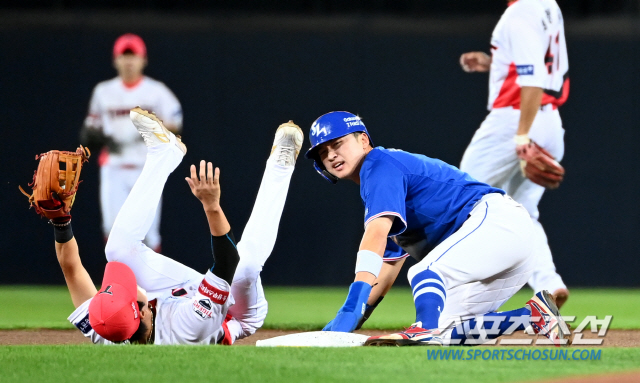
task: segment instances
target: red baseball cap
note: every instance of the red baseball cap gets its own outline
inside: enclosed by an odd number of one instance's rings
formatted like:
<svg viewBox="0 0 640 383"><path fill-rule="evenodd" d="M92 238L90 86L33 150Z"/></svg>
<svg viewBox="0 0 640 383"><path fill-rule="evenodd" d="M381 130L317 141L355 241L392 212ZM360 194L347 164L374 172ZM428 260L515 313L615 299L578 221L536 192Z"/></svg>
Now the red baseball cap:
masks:
<svg viewBox="0 0 640 383"><path fill-rule="evenodd" d="M89 322L94 331L107 340L117 342L127 340L135 333L139 326L140 320L139 310L137 302L137 286L134 273L126 264L114 261L107 264L105 271L101 289L93 298L89 306Z"/></svg>
<svg viewBox="0 0 640 383"><path fill-rule="evenodd" d="M142 38L134 34L129 33L121 36L117 39L114 45L113 52L114 59L115 58L123 54L125 51L130 50L136 55L146 57L147 53L146 50L146 46Z"/></svg>

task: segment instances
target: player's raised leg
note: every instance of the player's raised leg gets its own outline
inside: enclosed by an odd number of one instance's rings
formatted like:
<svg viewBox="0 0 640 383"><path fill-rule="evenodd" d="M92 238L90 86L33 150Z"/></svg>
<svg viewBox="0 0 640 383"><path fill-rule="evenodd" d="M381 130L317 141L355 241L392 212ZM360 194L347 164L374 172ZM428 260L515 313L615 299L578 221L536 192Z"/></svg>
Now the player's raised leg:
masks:
<svg viewBox="0 0 640 383"><path fill-rule="evenodd" d="M228 312L236 319L229 322L229 328L234 334L234 339L249 336L262 326L268 309L259 275L275 244L279 225L295 163L303 141L303 134L300 128L291 121L281 125L277 130L271 151L251 215L238 244L240 259L231 287L235 303Z"/></svg>
<svg viewBox="0 0 640 383"><path fill-rule="evenodd" d="M202 278L201 274L177 262L156 253L144 245L143 241L154 220L159 201L167 178L178 165L186 152L186 147L174 134L167 130L155 115L140 108L133 108L130 115L136 128L143 138L148 148L147 158L141 174L115 220L105 251L108 261L119 261L125 263L133 270L139 285L148 291L151 300L155 291L175 287L189 280Z"/></svg>

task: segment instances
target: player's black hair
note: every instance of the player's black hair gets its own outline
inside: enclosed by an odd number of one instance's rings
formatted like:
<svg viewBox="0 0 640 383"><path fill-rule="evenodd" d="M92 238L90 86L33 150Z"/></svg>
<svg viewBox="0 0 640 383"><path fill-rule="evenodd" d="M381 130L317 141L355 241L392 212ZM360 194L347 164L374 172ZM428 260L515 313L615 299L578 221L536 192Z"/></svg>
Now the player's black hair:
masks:
<svg viewBox="0 0 640 383"><path fill-rule="evenodd" d="M142 319L139 323L139 326L135 333L133 334L129 340L130 343L135 344L141 344L141 341L145 341L148 339L144 339L149 328L146 324L142 322ZM144 306L144 303L140 301L137 301L139 309L139 312L141 312Z"/></svg>

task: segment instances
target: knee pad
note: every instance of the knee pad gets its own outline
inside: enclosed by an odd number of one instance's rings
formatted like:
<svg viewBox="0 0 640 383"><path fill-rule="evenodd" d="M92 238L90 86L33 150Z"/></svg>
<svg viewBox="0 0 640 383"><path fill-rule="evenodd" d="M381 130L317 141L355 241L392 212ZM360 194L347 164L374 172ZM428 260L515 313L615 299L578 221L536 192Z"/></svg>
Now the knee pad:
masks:
<svg viewBox="0 0 640 383"><path fill-rule="evenodd" d="M141 241L126 240L126 239L119 236L110 236L105 247L105 254L108 262L115 261L120 261L128 255L135 253L135 246L144 246Z"/></svg>

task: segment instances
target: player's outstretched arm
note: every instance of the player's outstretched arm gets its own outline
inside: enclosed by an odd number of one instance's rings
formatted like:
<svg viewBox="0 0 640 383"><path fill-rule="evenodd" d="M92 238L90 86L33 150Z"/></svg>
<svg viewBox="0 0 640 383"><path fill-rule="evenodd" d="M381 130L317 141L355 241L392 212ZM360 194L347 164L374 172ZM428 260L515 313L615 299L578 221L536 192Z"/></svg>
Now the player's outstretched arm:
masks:
<svg viewBox="0 0 640 383"><path fill-rule="evenodd" d="M190 168L191 177L186 177L185 179L189 185L194 196L202 203L209 225L212 236L219 236L227 234L230 230L230 225L220 205L221 190L219 181L220 171L216 166L215 171L211 162L207 163L202 159L199 168L199 178L194 164Z"/></svg>
<svg viewBox="0 0 640 383"><path fill-rule="evenodd" d="M365 307L365 311L356 328L356 330L360 329L362 326L369 318L391 288L395 281L404 263L406 258L404 258L396 261L384 262L381 268L380 273L374 283L372 289Z"/></svg>
<svg viewBox="0 0 640 383"><path fill-rule="evenodd" d="M372 286L379 275L383 263L382 259L387 243L387 238L393 222L393 216L384 216L375 219L368 224L365 230L358 254L356 266L356 274L355 281L351 284L347 298L345 302L335 317L323 330L330 331L350 332L354 331L364 314L369 297L372 290Z"/></svg>
<svg viewBox="0 0 640 383"><path fill-rule="evenodd" d="M491 56L490 56L483 52L469 52L461 55L460 60L460 64L462 68L465 72L485 72L489 71L492 60Z"/></svg>
<svg viewBox="0 0 640 383"><path fill-rule="evenodd" d="M78 307L83 303L92 298L98 292L88 273L81 263L78 246L74 236L71 239L63 243L58 242L58 237L55 243L57 258L65 278L66 283L69 290L74 307Z"/></svg>
<svg viewBox="0 0 640 383"><path fill-rule="evenodd" d="M213 165L202 160L199 169L199 177L196 171L196 165L191 165L190 169L191 177L186 177L185 179L189 185L193 194L202 203L208 222L211 234L212 250L214 258L214 265L210 270L216 275L231 284L239 259L236 242L229 223L220 205L220 199L221 191L219 179L220 177L220 172L219 168L213 169Z"/></svg>

